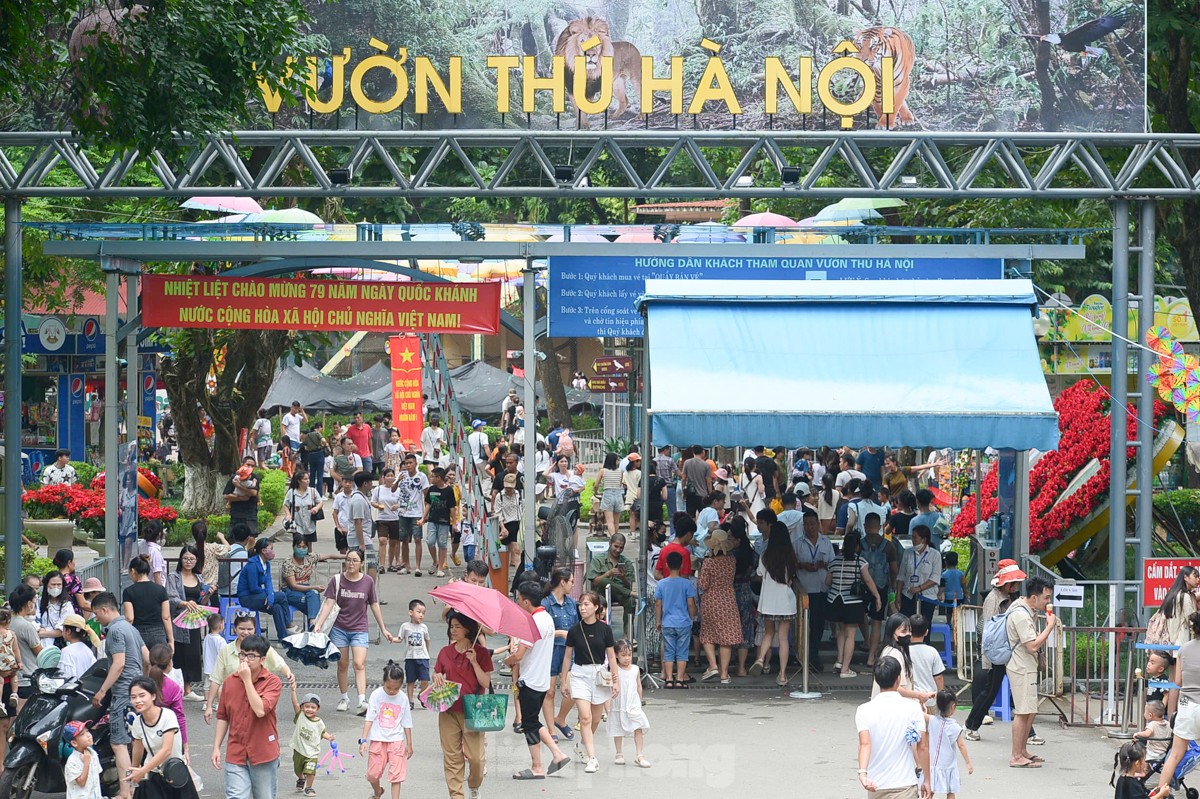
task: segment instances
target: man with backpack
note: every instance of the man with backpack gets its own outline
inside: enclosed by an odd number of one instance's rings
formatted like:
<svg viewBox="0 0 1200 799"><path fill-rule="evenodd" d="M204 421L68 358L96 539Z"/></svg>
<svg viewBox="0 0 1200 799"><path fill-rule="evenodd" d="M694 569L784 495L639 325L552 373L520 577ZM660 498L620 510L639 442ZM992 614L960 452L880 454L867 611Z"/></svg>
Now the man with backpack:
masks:
<svg viewBox="0 0 1200 799"><path fill-rule="evenodd" d="M1038 654L1058 622L1051 609L1052 587L1047 581L1034 577L1026 581L1025 597L1012 602L1006 615L1005 628L1007 642L1012 648L1006 667L1014 709L1012 728L1012 749L1009 766L1016 768L1039 768L1043 760L1029 753L1027 740L1038 706L1037 684ZM1043 612L1048 614L1046 628L1039 634L1036 628L1036 615Z"/></svg>

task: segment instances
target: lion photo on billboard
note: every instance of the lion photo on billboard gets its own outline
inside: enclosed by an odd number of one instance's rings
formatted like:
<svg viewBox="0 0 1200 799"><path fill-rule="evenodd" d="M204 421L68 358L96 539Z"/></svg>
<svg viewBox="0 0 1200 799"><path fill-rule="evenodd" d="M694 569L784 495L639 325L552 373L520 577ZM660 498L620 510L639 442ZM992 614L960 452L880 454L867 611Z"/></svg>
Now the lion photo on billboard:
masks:
<svg viewBox="0 0 1200 799"><path fill-rule="evenodd" d="M578 57L584 57L587 72L586 99L593 99L601 90L601 58L607 56L613 59L613 95L617 102L616 117L622 116L630 107L626 83L632 84L634 98L641 95L641 53L633 43L622 41L612 41L608 21L590 16L571 20L557 38L554 55L564 57L566 87L578 115L579 109L578 100L575 94L574 67ZM584 113L580 118L580 127L588 127L588 116ZM600 42L585 50L583 45L594 39Z"/></svg>
<svg viewBox="0 0 1200 799"><path fill-rule="evenodd" d="M909 126L918 124L906 102L910 89L911 73L915 64L915 49L913 41L907 33L893 26L878 26L855 32L852 42L858 49L856 56L869 65L876 77L876 91L871 105L877 119L877 127L882 128L890 127L892 122L897 126ZM890 56L893 60L894 94L895 119L890 119L882 113L882 81L881 76L882 60Z"/></svg>

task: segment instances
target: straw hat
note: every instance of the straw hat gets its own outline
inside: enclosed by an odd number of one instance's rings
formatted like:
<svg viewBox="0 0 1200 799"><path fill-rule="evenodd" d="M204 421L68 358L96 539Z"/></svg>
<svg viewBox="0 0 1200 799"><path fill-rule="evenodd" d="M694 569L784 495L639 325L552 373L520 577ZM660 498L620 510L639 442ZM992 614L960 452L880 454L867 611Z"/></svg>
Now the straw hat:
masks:
<svg viewBox="0 0 1200 799"><path fill-rule="evenodd" d="M735 542L727 531L719 529L708 535L704 543L705 547L714 555L727 554L733 551L735 547Z"/></svg>
<svg viewBox="0 0 1200 799"><path fill-rule="evenodd" d="M79 614L68 614L63 620L62 627L70 627L86 633L91 642L94 647L98 647L101 642L95 631L88 627L84 619Z"/></svg>
<svg viewBox="0 0 1200 799"><path fill-rule="evenodd" d="M993 587L999 587L1011 583L1024 581L1027 576L1019 567L1015 560L1009 559L999 560L997 572L991 583Z"/></svg>

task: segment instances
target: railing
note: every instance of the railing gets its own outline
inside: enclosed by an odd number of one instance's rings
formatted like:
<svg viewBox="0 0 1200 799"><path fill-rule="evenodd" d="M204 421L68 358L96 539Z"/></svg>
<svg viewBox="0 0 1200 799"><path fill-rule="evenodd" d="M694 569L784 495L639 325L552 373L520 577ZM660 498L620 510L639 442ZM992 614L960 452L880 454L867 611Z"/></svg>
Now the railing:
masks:
<svg viewBox="0 0 1200 799"><path fill-rule="evenodd" d="M1060 681L1064 672L1069 675L1071 690L1065 696L1059 691L1054 695L1062 697L1063 705L1056 703L1066 726L1128 726L1132 718L1132 707L1141 701L1134 690L1132 677L1138 656L1135 644L1146 629L1138 627L1065 627L1061 628L1062 645L1058 649L1066 660L1064 667L1056 670Z"/></svg>
<svg viewBox="0 0 1200 799"><path fill-rule="evenodd" d="M598 464L603 462L605 451L603 432L600 428L570 432L574 443L578 462L586 464Z"/></svg>
<svg viewBox="0 0 1200 799"><path fill-rule="evenodd" d="M102 581L110 558L105 555L96 559L87 565L76 570L76 575L82 583L89 579L94 577ZM115 592L118 589L112 588L111 590Z"/></svg>

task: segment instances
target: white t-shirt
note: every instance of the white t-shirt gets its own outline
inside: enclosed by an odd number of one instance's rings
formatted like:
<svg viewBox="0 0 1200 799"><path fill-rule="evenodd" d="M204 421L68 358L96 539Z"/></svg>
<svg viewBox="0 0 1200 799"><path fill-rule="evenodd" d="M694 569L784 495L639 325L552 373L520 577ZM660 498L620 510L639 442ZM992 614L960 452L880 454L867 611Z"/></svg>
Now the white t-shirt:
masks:
<svg viewBox="0 0 1200 799"><path fill-rule="evenodd" d="M875 784L877 792L919 785L916 774L916 761L912 748L918 743L926 729L925 716L920 704L892 690L883 692L857 708L855 719L857 732L868 731L870 739L870 759L867 766L869 779Z"/></svg>
<svg viewBox="0 0 1200 799"><path fill-rule="evenodd" d="M136 740L141 740L146 748L146 760L158 754L163 745L163 737L169 730L174 732L170 757L183 758L183 744L178 721L173 710L162 708L158 723L152 726L139 716L132 726L132 737ZM162 772L160 767L154 771Z"/></svg>
<svg viewBox="0 0 1200 799"><path fill-rule="evenodd" d="M411 708L403 690L394 695L388 695L382 686L374 690L369 698L366 720L372 724L368 736L369 741L400 742L406 741L404 730L412 728Z"/></svg>
<svg viewBox="0 0 1200 799"><path fill-rule="evenodd" d="M422 432L421 439L422 457L424 461L437 461L440 455L441 447L445 445L446 439L445 430L440 427L435 428L431 426L427 426Z"/></svg>
<svg viewBox="0 0 1200 799"><path fill-rule="evenodd" d="M379 484L371 491L371 501L384 505L384 509L379 509L376 517L378 521L393 521L398 519L398 507L392 507L398 504L399 498L397 492L383 484Z"/></svg>
<svg viewBox="0 0 1200 799"><path fill-rule="evenodd" d="M213 673L217 659L226 642L222 636L218 634L209 633L205 635L203 646L203 675L210 675Z"/></svg>
<svg viewBox="0 0 1200 799"><path fill-rule="evenodd" d="M523 656L520 666L520 679L533 691L547 691L551 684L551 668L555 637L555 625L552 617L544 608L538 607L532 615L541 636Z"/></svg>
<svg viewBox="0 0 1200 799"><path fill-rule="evenodd" d="M846 485L852 479L865 479L865 474L856 469L849 469L838 472L835 481L835 488L840 489Z"/></svg>
<svg viewBox="0 0 1200 799"><path fill-rule="evenodd" d="M269 419L263 418L259 418L254 423L252 427L253 438L255 447L264 447L271 445L271 425Z"/></svg>
<svg viewBox="0 0 1200 799"><path fill-rule="evenodd" d="M61 653L60 669L66 678L78 677L82 675L96 662L96 658L89 646L81 641L76 641L64 647Z"/></svg>
<svg viewBox="0 0 1200 799"><path fill-rule="evenodd" d="M945 666L937 649L927 644L911 644L910 651L910 657L912 661L912 680L917 689L924 692L936 693L938 689L934 678L945 671ZM936 703L936 699L932 698L926 701L926 706L933 707Z"/></svg>
<svg viewBox="0 0 1200 799"><path fill-rule="evenodd" d="M339 490L333 499L332 512L340 529L348 529L350 524L348 513L349 497L343 491Z"/></svg>
<svg viewBox="0 0 1200 799"><path fill-rule="evenodd" d="M404 471L398 476L395 484L400 504L400 516L407 518L419 518L424 515L424 490L430 486L428 479L423 472L417 471L413 476Z"/></svg>
<svg viewBox="0 0 1200 799"><path fill-rule="evenodd" d="M347 506L347 539L349 546L353 548L361 546L365 548L374 536L372 510L368 498L360 491L356 490L350 497ZM362 532L364 540L359 540L358 534L356 530L356 521L361 520Z"/></svg>
<svg viewBox="0 0 1200 799"><path fill-rule="evenodd" d="M405 642L405 660L424 660L428 661L430 657L428 649L429 631L428 624L414 624L410 622L404 622L400 628L400 636Z"/></svg>
<svg viewBox="0 0 1200 799"><path fill-rule="evenodd" d="M69 463L61 468L53 463L43 468L42 473L42 481L43 485L73 484L77 482L77 476L73 467Z"/></svg>
<svg viewBox="0 0 1200 799"><path fill-rule="evenodd" d="M283 415L281 422L281 433L292 441L298 443L300 438L300 426L303 417L298 414L294 414L290 411Z"/></svg>
<svg viewBox="0 0 1200 799"><path fill-rule="evenodd" d="M481 430L477 430L467 436L467 446L476 464L482 464L486 462L488 453L490 448L487 434Z"/></svg>
<svg viewBox="0 0 1200 799"><path fill-rule="evenodd" d="M73 751L65 764L64 774L67 784L65 795L67 799L102 799L99 777L100 767L98 755L94 748L89 748L90 758L88 768L88 775L85 785L81 786L76 783L77 778L83 773L83 756L77 751Z"/></svg>

